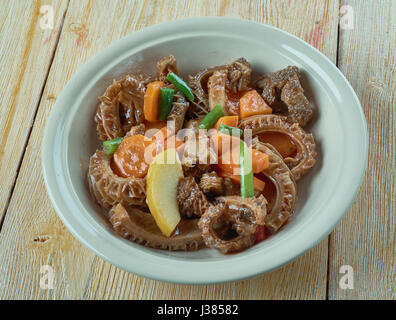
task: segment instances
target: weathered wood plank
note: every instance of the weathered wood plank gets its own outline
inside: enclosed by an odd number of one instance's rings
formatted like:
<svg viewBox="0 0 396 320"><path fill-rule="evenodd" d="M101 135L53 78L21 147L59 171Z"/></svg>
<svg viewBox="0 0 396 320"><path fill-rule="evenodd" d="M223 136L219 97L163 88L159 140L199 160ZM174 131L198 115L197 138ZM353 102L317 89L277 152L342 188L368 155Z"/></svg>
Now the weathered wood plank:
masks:
<svg viewBox="0 0 396 320"><path fill-rule="evenodd" d="M39 153L42 133L53 102L49 97L57 97L72 74L93 55L114 41L125 35L149 25L190 16L223 15L245 18L277 26L308 40L334 61L336 57L337 40L338 6L337 1L238 1L158 1L108 2L100 1L88 2L71 0L59 44L44 92L27 150L0 237L0 286L8 289L0 292L0 298L74 298L99 299L103 298L122 299L199 298L249 299L324 299L326 295L327 261L327 239L306 254L283 268L259 277L234 283L206 286L188 286L167 284L138 277L118 269L97 257L75 240L59 220L51 205L46 193L40 167ZM56 271L56 285L54 290L39 290L40 265L50 264Z"/></svg>
<svg viewBox="0 0 396 320"><path fill-rule="evenodd" d="M2 2L0 13L0 46L1 50L0 69L0 133L0 221L2 220L15 180L20 161L25 149L28 136L31 130L32 122L40 100L43 86L46 79L58 38L59 30L68 2L64 1L36 1L32 2L18 1L12 1ZM52 5L55 23L52 30L40 28L40 9L43 4Z"/></svg>
<svg viewBox="0 0 396 320"><path fill-rule="evenodd" d="M329 287L329 299L395 299L396 277L395 254L395 157L396 63L395 54L396 48L396 3L392 1L346 1L354 10L354 30L340 30L339 67L351 83L361 102L367 120L369 139L369 156L368 165L364 181L358 196L349 212L332 234L330 242ZM339 274L341 265L350 265L353 269L354 278L352 290L340 288L339 283L343 274Z"/></svg>

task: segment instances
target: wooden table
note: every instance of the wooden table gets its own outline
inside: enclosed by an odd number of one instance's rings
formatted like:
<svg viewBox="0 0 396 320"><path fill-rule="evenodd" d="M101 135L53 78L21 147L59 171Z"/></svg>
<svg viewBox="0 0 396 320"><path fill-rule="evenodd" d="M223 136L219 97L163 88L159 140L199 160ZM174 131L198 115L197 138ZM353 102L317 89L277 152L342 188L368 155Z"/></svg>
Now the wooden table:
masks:
<svg viewBox="0 0 396 320"><path fill-rule="evenodd" d="M396 1L392 0L327 0L270 0L146 1L113 1L47 0L43 1L3 0L0 11L0 133L0 299L11 299L220 299L395 299L395 185ZM304 255L278 270L248 280L218 285L199 286L168 284L139 277L119 269L96 256L77 241L63 225L54 210L47 195L41 170L40 151L44 127L52 106L68 80L87 60L119 38L148 26L165 21L194 16L233 16L268 24L295 34L319 49L335 63L350 81L361 101L367 121L370 141L368 166L363 184L353 206L330 236ZM40 268L48 264L55 270L55 287L49 290L40 288ZM54 15L54 29L41 29L40 25L43 15L40 11L41 5L51 5ZM344 264L353 267L353 289L344 289L339 285L342 275L340 269ZM353 10L353 30L340 25L340 9L349 4Z"/></svg>

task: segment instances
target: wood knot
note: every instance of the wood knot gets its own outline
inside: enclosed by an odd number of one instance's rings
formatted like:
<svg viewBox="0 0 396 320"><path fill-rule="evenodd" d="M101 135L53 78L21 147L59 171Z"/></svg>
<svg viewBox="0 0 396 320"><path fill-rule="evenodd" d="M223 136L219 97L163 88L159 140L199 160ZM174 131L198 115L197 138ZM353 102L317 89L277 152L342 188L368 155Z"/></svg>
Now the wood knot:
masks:
<svg viewBox="0 0 396 320"><path fill-rule="evenodd" d="M51 237L48 235L40 235L42 236L38 236L33 239L34 242L38 242L43 243L49 240L50 240Z"/></svg>

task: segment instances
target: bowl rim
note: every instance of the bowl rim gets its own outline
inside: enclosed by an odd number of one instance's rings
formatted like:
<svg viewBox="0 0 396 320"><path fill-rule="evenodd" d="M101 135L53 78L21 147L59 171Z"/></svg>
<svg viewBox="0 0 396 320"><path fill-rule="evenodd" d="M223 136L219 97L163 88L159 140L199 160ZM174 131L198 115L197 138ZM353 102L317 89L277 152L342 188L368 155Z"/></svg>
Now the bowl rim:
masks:
<svg viewBox="0 0 396 320"><path fill-rule="evenodd" d="M299 38L287 32L272 26L248 20L225 17L198 17L165 22L148 27L128 35L116 41L92 57L73 75L64 88L56 101L46 122L41 152L42 168L45 183L50 200L58 215L69 230L79 241L100 257L122 269L140 276L167 282L186 284L208 284L235 281L252 277L270 271L283 265L303 254L325 238L334 228L350 208L361 186L367 165L368 153L368 140L366 120L359 100L351 85L335 64L317 49ZM62 146L56 144L57 139L61 138L64 130L64 125L60 120L64 111L65 101L69 99L78 88L78 78L85 74L92 73L96 67L111 59L111 55L127 43L131 44L134 40L143 35L151 35L155 40L155 33L161 30L180 30L184 26L214 25L219 23L237 25L254 28L265 28L269 31L290 38L314 53L330 68L346 87L351 95L360 117L356 122L359 126L362 136L359 142L364 157L360 158L351 169L355 173L353 181L341 203L337 203L336 208L328 218L328 224L319 228L308 228L311 232L310 240L306 241L303 236L293 240L291 247L281 252L274 252L274 261L261 261L257 251L249 256L259 260L245 268L232 268L226 272L221 267L223 261L202 261L180 260L176 258L160 256L137 249L132 246L123 238L116 249L109 243L101 243L101 248L94 241L104 237L96 232L90 225L82 225L75 219L67 201L73 198L63 192L70 189L65 187L64 173L55 164L57 159L62 153ZM130 253L132 249L136 261L134 265L127 264L114 254ZM208 268L213 268L210 273L202 272L191 277L191 273L184 272L191 269L204 271ZM241 254L231 257L234 262L242 261L245 256ZM171 263L165 268L159 271L157 266L162 263ZM143 262L137 261L140 257Z"/></svg>

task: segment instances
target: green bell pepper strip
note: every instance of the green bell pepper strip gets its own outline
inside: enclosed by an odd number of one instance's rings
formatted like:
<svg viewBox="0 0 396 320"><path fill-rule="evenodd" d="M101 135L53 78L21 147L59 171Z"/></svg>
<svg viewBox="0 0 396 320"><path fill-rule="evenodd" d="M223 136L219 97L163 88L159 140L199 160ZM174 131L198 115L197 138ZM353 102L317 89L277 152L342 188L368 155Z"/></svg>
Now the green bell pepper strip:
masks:
<svg viewBox="0 0 396 320"><path fill-rule="evenodd" d="M173 101L174 91L173 89L165 87L161 87L160 89L159 102L159 120L163 121L166 120L168 115L171 110Z"/></svg>
<svg viewBox="0 0 396 320"><path fill-rule="evenodd" d="M186 98L190 100L190 101L194 101L194 95L190 87L185 83L183 79L182 79L174 73L172 72L167 75L166 79L170 81L174 86L186 96Z"/></svg>
<svg viewBox="0 0 396 320"><path fill-rule="evenodd" d="M112 155L117 149L120 143L122 142L123 138L121 137L117 138L115 138L110 140L104 141L103 142L103 146L106 151L108 155Z"/></svg>
<svg viewBox="0 0 396 320"><path fill-rule="evenodd" d="M229 126L224 124L220 124L218 128L218 132L224 133L229 135L241 137L242 135L242 130L238 128Z"/></svg>
<svg viewBox="0 0 396 320"><path fill-rule="evenodd" d="M245 142L241 139L240 146L240 155L239 159L240 165L240 189L242 198L249 198L254 196L254 186L253 177L252 162L249 150Z"/></svg>
<svg viewBox="0 0 396 320"><path fill-rule="evenodd" d="M204 129L208 130L211 128L217 123L218 119L224 116L224 112L223 107L219 104L218 104L204 117L198 127L198 129Z"/></svg>

